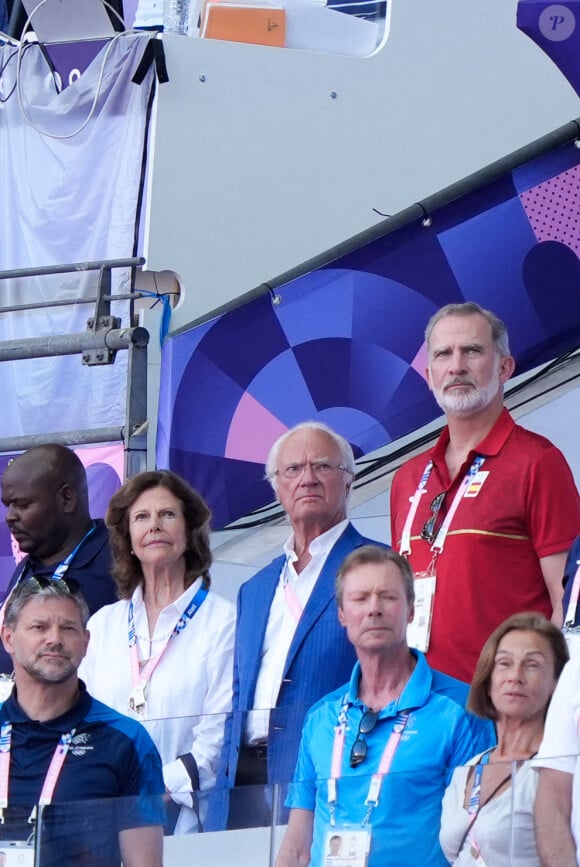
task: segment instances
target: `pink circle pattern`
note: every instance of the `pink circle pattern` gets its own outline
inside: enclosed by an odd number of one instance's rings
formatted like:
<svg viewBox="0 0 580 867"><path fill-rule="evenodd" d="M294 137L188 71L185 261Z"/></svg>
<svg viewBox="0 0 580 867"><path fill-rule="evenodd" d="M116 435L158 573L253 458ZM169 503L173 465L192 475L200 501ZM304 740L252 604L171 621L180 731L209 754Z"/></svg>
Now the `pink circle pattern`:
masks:
<svg viewBox="0 0 580 867"><path fill-rule="evenodd" d="M523 207L536 237L538 241L557 241L566 245L578 255L580 255L580 165L574 167L532 188L520 196Z"/></svg>

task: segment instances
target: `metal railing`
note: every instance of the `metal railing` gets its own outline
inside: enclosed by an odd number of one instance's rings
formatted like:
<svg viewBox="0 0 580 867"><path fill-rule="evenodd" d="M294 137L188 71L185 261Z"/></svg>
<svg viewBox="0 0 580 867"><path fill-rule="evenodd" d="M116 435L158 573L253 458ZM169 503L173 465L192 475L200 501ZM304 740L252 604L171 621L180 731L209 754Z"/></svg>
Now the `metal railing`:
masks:
<svg viewBox="0 0 580 867"><path fill-rule="evenodd" d="M91 444L122 441L125 449L125 474L127 478L144 469L146 465L147 401L147 348L150 334L141 326L121 327L121 320L111 314L111 301L130 300L130 322L133 317L133 301L139 293L111 295L112 270L118 268L130 268L134 274L134 269L144 263L143 258L127 258L0 271L0 280L90 271L99 271L97 291L95 298L59 300L0 307L0 315L37 309L85 304L93 304L94 311L84 332L0 341L0 362L45 357L55 357L77 354L81 355L82 364L90 367L113 364L118 351L128 351L128 357L124 425L93 429L55 432L0 439L0 452L4 453L24 450L33 446L55 441L65 445Z"/></svg>

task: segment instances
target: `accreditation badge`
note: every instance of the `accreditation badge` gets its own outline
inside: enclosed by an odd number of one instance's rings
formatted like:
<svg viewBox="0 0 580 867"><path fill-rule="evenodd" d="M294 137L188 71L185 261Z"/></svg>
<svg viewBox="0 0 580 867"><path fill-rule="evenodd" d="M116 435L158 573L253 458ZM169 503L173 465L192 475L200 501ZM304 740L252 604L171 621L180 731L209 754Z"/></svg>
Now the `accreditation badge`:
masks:
<svg viewBox="0 0 580 867"><path fill-rule="evenodd" d="M24 841L4 840L0 839L0 856L4 855L4 860L0 859L0 864L4 864L7 867L34 867L35 863L35 850L34 843Z"/></svg>
<svg viewBox="0 0 580 867"><path fill-rule="evenodd" d="M13 690L14 686L14 679L13 675L0 674L0 704L7 700L10 696Z"/></svg>
<svg viewBox="0 0 580 867"><path fill-rule="evenodd" d="M128 709L139 714L143 714L146 706L146 701L145 690L143 686L140 685L133 688L128 699Z"/></svg>
<svg viewBox="0 0 580 867"><path fill-rule="evenodd" d="M417 572L415 576L414 587L415 591L414 614L413 621L407 626L407 642L410 647L415 648L423 652L427 652L429 647L436 582L436 576L431 572Z"/></svg>
<svg viewBox="0 0 580 867"><path fill-rule="evenodd" d="M363 826L346 826L329 826L325 834L324 846L321 867L366 867L371 843L371 827L367 825Z"/></svg>

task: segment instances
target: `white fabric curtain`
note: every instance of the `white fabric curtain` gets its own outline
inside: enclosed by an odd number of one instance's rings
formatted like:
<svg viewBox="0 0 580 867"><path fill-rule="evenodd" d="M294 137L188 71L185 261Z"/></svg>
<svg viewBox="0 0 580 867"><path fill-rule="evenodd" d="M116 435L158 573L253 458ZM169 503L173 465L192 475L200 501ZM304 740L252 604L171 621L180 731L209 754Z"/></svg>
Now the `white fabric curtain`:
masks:
<svg viewBox="0 0 580 867"><path fill-rule="evenodd" d="M141 86L130 81L146 47L145 34L124 36L109 43L76 82L57 94L49 66L39 46L33 45L23 53L20 75L21 106L18 97L16 51L10 46L0 46L0 253L0 271L49 265L129 257L133 255L139 188L147 120L147 107L154 75L150 69ZM126 353L119 353L113 366L84 368L80 355L0 363L0 437L57 432L116 425L124 422L126 365ZM98 271L21 279L0 280L0 340L83 332L94 308L91 304L3 314L5 306L53 300L90 298L96 295ZM129 272L113 272L113 295L129 290ZM127 304L116 303L112 312L127 326ZM75 134L90 113L97 94L93 114L84 128Z"/></svg>

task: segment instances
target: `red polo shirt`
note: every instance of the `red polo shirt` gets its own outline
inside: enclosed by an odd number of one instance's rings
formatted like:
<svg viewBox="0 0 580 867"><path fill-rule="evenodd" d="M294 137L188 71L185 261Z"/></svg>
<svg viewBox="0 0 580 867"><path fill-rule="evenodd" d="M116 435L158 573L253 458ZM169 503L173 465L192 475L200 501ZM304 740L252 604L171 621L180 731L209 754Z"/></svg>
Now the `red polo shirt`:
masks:
<svg viewBox="0 0 580 867"><path fill-rule="evenodd" d="M421 529L432 514L430 504L438 493L447 491L436 525L438 530L458 488L477 454L486 456L481 470L488 473L476 496L462 499L452 520L442 553L436 563L437 580L428 660L431 666L466 681L470 681L483 644L495 628L512 613L533 610L551 616L552 607L540 566L540 558L567 550L580 530L580 498L571 472L561 452L548 440L515 424L504 408L492 430L468 457L454 480L450 479L444 457L450 434L446 427L433 449L408 461L395 475L391 491L391 536L393 546L399 549L404 525L409 512L410 502L429 459L433 460L433 467L412 526L410 562L416 572L426 570L432 558L431 544L421 539Z"/></svg>

